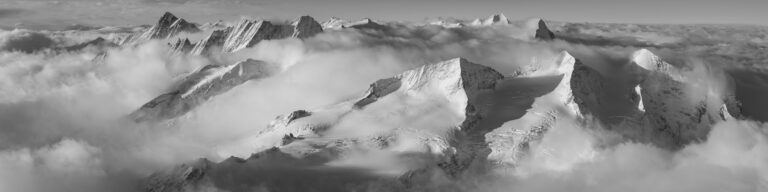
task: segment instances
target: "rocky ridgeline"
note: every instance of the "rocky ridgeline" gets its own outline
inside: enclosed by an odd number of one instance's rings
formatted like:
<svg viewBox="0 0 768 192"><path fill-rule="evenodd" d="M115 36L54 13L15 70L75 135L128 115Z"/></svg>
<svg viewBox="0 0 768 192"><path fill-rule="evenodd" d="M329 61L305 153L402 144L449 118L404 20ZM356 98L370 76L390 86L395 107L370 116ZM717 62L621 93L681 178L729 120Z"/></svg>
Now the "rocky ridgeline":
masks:
<svg viewBox="0 0 768 192"><path fill-rule="evenodd" d="M274 67L269 64L262 61L249 59L233 64L224 66L214 65L208 65L186 77L180 84L173 88L168 92L157 97L142 106L137 110L130 114L131 118L138 122L164 120L174 118L185 114L215 96L223 93L248 81L270 75L275 71Z"/></svg>
<svg viewBox="0 0 768 192"><path fill-rule="evenodd" d="M205 54L215 48L219 48L221 52L234 52L246 48L252 47L264 40L272 40L290 38L297 38L302 39L311 37L323 31L323 27L310 16L301 16L293 22L289 24L276 24L272 22L263 20L255 20L243 19L234 26L229 27L212 31L210 35L194 44L191 49L185 42L189 40L178 40L177 44L181 44L186 46L173 46L173 52L184 53L189 53L197 55Z"/></svg>
<svg viewBox="0 0 768 192"><path fill-rule="evenodd" d="M157 23L147 30L140 34L135 34L130 36L123 40L120 44L126 44L136 42L140 42L155 39L165 39L173 37L179 34L184 32L189 33L196 33L201 31L196 24L190 23L183 19L176 16L169 12L166 12L158 21Z"/></svg>

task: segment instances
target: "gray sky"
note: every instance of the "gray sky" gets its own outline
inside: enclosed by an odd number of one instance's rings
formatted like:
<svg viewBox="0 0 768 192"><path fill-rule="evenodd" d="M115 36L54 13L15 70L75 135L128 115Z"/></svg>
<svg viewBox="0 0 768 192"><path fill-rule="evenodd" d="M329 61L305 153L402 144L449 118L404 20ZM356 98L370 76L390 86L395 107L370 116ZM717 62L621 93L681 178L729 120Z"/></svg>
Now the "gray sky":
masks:
<svg viewBox="0 0 768 192"><path fill-rule="evenodd" d="M170 11L175 14L194 22L204 23L221 19L231 20L246 16L276 19L289 19L301 15L311 15L322 21L332 16L348 19L356 19L370 17L375 19L420 21L429 18L443 17L470 18L485 17L494 13L503 13L511 19L537 17L553 20L576 21L638 23L706 23L753 24L768 25L768 0L569 0L384 0L358 0L354 1L342 0L57 0L0 0L0 26L11 26L21 23L28 27L58 26L76 24L105 25L120 25L151 24L165 11Z"/></svg>

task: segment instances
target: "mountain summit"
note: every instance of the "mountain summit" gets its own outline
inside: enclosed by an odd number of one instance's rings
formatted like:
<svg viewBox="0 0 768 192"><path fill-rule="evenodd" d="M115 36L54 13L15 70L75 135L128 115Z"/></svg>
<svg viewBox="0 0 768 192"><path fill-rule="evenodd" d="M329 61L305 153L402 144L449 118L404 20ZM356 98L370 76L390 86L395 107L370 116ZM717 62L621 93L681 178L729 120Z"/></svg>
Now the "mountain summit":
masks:
<svg viewBox="0 0 768 192"><path fill-rule="evenodd" d="M194 32L198 32L201 30L194 24L190 23L183 19L177 17L170 12L166 12L159 20L159 21L148 30L138 37L139 40L160 39L165 39L176 35L182 32L188 32L192 33Z"/></svg>

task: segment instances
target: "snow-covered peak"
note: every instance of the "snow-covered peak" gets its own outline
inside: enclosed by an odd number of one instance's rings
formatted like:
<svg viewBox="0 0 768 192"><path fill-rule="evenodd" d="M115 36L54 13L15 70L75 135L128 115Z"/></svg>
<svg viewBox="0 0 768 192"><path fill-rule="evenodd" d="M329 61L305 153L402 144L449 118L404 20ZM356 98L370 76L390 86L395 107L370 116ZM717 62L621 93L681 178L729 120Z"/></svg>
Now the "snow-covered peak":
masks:
<svg viewBox="0 0 768 192"><path fill-rule="evenodd" d="M312 36L323 31L323 27L313 18L309 16L302 16L298 18L291 24L293 27L293 33L290 37L303 38L307 38Z"/></svg>
<svg viewBox="0 0 768 192"><path fill-rule="evenodd" d="M139 37L139 40L158 39L165 39L176 35L182 32L198 32L201 30L194 24L190 23L183 19L177 17L170 12L166 12L159 20L157 23Z"/></svg>
<svg viewBox="0 0 768 192"><path fill-rule="evenodd" d="M379 98L397 90L405 90L433 91L438 94L447 96L456 94L458 92L464 92L464 94L472 96L477 93L477 90L493 88L495 81L502 78L502 75L490 68L472 63L463 58L455 58L438 63L424 66L411 70L405 72L392 78L384 79L377 81L371 85L365 97L356 103L356 107L362 107L377 100Z"/></svg>
<svg viewBox="0 0 768 192"><path fill-rule="evenodd" d="M484 19L476 19L471 22L470 25L476 26L480 26L501 25L506 25L511 24L510 20L503 14L499 13L500 14L495 14L488 17Z"/></svg>
<svg viewBox="0 0 768 192"><path fill-rule="evenodd" d="M651 71L655 71L660 70L665 68L669 65L668 64L664 64L660 57L659 57L647 49L641 49L637 51L635 51L632 55L632 61L644 69Z"/></svg>
<svg viewBox="0 0 768 192"><path fill-rule="evenodd" d="M321 24L324 30L325 29L339 29L343 28L344 24L348 23L348 21L336 17L332 17L327 21L326 21Z"/></svg>
<svg viewBox="0 0 768 192"><path fill-rule="evenodd" d="M634 52L631 57L631 61L644 70L645 75L662 74L677 81L681 81L682 82L686 81L684 77L677 68L666 62L660 57L655 54L647 49L641 49Z"/></svg>
<svg viewBox="0 0 768 192"><path fill-rule="evenodd" d="M498 24L505 25L510 24L510 22L506 16L504 14L500 13L499 14L495 14L490 16L486 19L483 22L484 25L493 25Z"/></svg>
<svg viewBox="0 0 768 192"><path fill-rule="evenodd" d="M583 64L569 53L565 51L561 53L559 65L556 71L563 77L551 94L553 99L556 99L558 104L559 103L563 105L569 113L569 115L576 116L581 116L582 112L574 99L574 91L582 91L576 89L585 88L574 86L573 81L584 81L589 78L595 78L593 77L583 77L586 75L595 75L593 74L576 74L575 68L577 67L584 68ZM595 82L586 82L590 84Z"/></svg>

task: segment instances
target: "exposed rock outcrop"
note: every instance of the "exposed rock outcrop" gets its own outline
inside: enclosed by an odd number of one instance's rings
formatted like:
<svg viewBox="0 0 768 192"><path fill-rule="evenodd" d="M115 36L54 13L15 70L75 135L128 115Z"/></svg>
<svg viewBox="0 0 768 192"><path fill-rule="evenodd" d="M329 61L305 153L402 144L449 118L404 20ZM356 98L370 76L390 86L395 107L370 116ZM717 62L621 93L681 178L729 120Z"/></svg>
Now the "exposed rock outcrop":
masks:
<svg viewBox="0 0 768 192"><path fill-rule="evenodd" d="M546 24L543 19L538 19L536 32L534 37L535 39L546 40L551 40L555 39L555 36L553 32L549 30L548 26Z"/></svg>

